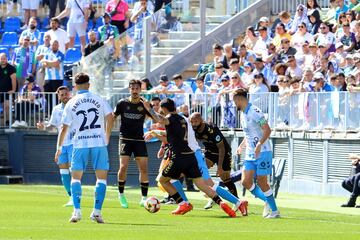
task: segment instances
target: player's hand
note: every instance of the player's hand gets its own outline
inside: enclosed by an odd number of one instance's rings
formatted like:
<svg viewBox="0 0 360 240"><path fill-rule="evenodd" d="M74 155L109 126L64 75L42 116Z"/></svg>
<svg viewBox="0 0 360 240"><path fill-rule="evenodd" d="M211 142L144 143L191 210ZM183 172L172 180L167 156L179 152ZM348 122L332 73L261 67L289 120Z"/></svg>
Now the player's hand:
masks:
<svg viewBox="0 0 360 240"><path fill-rule="evenodd" d="M223 172L224 174L224 169L223 171L222 167L218 167L217 172L217 173L219 177L222 176Z"/></svg>
<svg viewBox="0 0 360 240"><path fill-rule="evenodd" d="M255 148L255 156L256 160L260 155L261 149L262 144L259 142L258 142Z"/></svg>
<svg viewBox="0 0 360 240"><path fill-rule="evenodd" d="M57 163L58 163L58 160L61 154L61 148L57 149L57 150L55 154L54 162Z"/></svg>
<svg viewBox="0 0 360 240"><path fill-rule="evenodd" d="M165 153L165 149L162 147L161 147L158 152L157 155L158 158L161 159L164 157Z"/></svg>
<svg viewBox="0 0 360 240"><path fill-rule="evenodd" d="M44 130L45 129L45 125L41 122L38 122L37 125L37 129L40 130Z"/></svg>
<svg viewBox="0 0 360 240"><path fill-rule="evenodd" d="M152 131L150 131L144 134L144 140L147 141L151 140L153 137Z"/></svg>
<svg viewBox="0 0 360 240"><path fill-rule="evenodd" d="M145 101L147 100L143 98L142 97L140 101L144 104L143 105L146 110L150 110L151 108L151 106L149 102L147 101Z"/></svg>

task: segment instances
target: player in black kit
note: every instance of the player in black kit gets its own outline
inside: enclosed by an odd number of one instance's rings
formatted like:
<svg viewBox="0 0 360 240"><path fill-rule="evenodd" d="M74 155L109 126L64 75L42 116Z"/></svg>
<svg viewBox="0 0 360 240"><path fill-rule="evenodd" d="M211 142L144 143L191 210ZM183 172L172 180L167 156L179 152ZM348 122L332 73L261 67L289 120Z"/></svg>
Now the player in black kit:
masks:
<svg viewBox="0 0 360 240"><path fill-rule="evenodd" d="M189 178L192 178L197 187L211 198L231 217L235 217L236 213L224 202L220 198L212 188L207 185L201 175L195 155L188 145L187 133L188 129L186 120L181 116L176 113L176 107L174 101L168 98L161 101L160 105L162 111L166 117L164 117L158 114L151 108L149 103L144 100L144 106L156 121L166 126L166 134L168 143L172 152L169 164L165 168L162 172L162 176L160 178L160 183L169 194L171 198L175 200L179 204L177 209L171 212L176 215L182 215L192 210L193 208L189 202L185 202L175 188L170 182L171 179L179 179L182 174Z"/></svg>
<svg viewBox="0 0 360 240"><path fill-rule="evenodd" d="M203 142L205 149L205 156L208 166L211 167L215 164L217 164L218 170L218 174L221 179L232 194L237 197L237 192L235 184L232 181L230 175L232 158L231 157L231 148L227 141L219 129L216 125L204 122L200 113L196 112L190 115L190 120L191 124L195 132L195 137Z"/></svg>
<svg viewBox="0 0 360 240"><path fill-rule="evenodd" d="M118 173L118 181L119 199L120 203L123 208L128 208L128 204L124 192L127 170L130 159L133 154L139 170L139 178L141 189L142 197L140 202L140 206L143 206L147 196L149 183L148 174L148 157L146 145L144 138L143 125L147 115L151 117L150 115L144 107L140 97L141 87L141 81L137 80L131 80L129 83L129 89L131 96L126 99L121 99L117 104L113 113L113 123L118 116L120 116L120 138L119 143L120 165Z"/></svg>

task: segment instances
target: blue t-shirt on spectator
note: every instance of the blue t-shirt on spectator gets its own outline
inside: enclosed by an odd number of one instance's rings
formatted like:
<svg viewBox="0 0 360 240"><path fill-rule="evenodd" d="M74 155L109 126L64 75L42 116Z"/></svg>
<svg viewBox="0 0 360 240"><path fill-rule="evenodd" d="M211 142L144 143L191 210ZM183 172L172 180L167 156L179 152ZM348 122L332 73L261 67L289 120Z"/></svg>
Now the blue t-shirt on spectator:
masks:
<svg viewBox="0 0 360 240"><path fill-rule="evenodd" d="M339 16L341 13L345 13L349 10L349 6L345 4L344 4L343 8L338 7L336 10L336 13L335 18L337 22L339 17Z"/></svg>

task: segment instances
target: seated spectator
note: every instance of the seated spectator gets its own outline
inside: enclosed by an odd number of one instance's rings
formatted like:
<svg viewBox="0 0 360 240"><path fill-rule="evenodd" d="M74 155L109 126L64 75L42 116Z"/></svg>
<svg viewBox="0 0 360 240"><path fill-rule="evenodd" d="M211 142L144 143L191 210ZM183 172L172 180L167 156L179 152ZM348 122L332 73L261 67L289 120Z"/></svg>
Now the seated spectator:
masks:
<svg viewBox="0 0 360 240"><path fill-rule="evenodd" d="M360 48L360 21L355 21L355 32L354 30L356 41L355 50L359 50Z"/></svg>
<svg viewBox="0 0 360 240"><path fill-rule="evenodd" d="M155 94L159 94L159 97L160 99L164 99L165 98L167 93L168 93L168 90L174 89L174 85L170 82L167 76L168 75L162 75L160 76L159 85L157 86L152 88L149 93Z"/></svg>
<svg viewBox="0 0 360 240"><path fill-rule="evenodd" d="M318 46L324 46L327 53L335 52L335 44L336 40L334 34L331 32L330 31L329 26L325 23L321 23L320 27L320 31L318 35L317 34L316 42Z"/></svg>
<svg viewBox="0 0 360 240"><path fill-rule="evenodd" d="M230 81L230 88L233 90L240 88L245 88L243 89L247 88L246 84L243 82L241 78L239 73L237 72L231 72L229 73Z"/></svg>
<svg viewBox="0 0 360 240"><path fill-rule="evenodd" d="M276 27L276 33L274 39L273 38L272 42L279 50L281 42L284 38L287 38L290 42L291 40L291 36L285 29L285 25L282 23L278 23Z"/></svg>
<svg viewBox="0 0 360 240"><path fill-rule="evenodd" d="M340 72L342 73L337 74L335 85L334 84L335 91L347 91L347 85L345 81L345 77L344 73Z"/></svg>
<svg viewBox="0 0 360 240"><path fill-rule="evenodd" d="M84 55L85 57L96 51L99 48L104 45L104 41L101 41L97 40L96 33L92 30L91 30L88 32L89 42L85 47L84 50Z"/></svg>
<svg viewBox="0 0 360 240"><path fill-rule="evenodd" d="M335 32L335 37L338 39L342 37L343 35L343 25L348 23L346 16L346 14L345 13L341 13L339 17L339 21L338 19L337 24L338 25L334 26ZM330 31L332 31L331 29Z"/></svg>
<svg viewBox="0 0 360 240"><path fill-rule="evenodd" d="M196 84L197 88L196 88L194 97L193 108L198 112L203 113L205 107L207 102L211 102L210 101L211 96L207 94L211 93L210 92L210 88L204 84L204 78L197 78L196 80Z"/></svg>
<svg viewBox="0 0 360 240"><path fill-rule="evenodd" d="M290 30L289 31L289 32L292 36L297 30L300 23L304 23L306 27L309 23L309 21L307 15L307 9L303 4L299 4L296 9L296 11L292 25Z"/></svg>
<svg viewBox="0 0 360 240"><path fill-rule="evenodd" d="M50 24L51 28L47 33L49 33L51 38L51 40L57 40L59 45L59 51L65 54L67 49L69 48L69 39L67 33L67 32L60 28L59 27L60 22L59 19L55 18L53 18L50 20Z"/></svg>
<svg viewBox="0 0 360 240"><path fill-rule="evenodd" d="M328 22L333 25L335 25L337 21L336 17L335 19L336 14L337 2L337 0L329 0L330 5L329 8L326 13L323 19L323 22Z"/></svg>
<svg viewBox="0 0 360 240"><path fill-rule="evenodd" d="M279 63L275 65L274 70L274 74L273 74L276 78L277 80L279 76L285 76L287 68L288 68L288 65L283 63Z"/></svg>
<svg viewBox="0 0 360 240"><path fill-rule="evenodd" d="M241 77L243 81L246 86L247 90L249 87L253 82L255 74L254 73L253 68L254 70L253 64L249 63L251 62L246 62L244 65L244 72L241 76Z"/></svg>
<svg viewBox="0 0 360 240"><path fill-rule="evenodd" d="M292 21L290 13L286 11L283 11L278 14L278 15L281 22L282 23L284 24L286 32L287 30L288 32L291 28L293 23L293 19Z"/></svg>
<svg viewBox="0 0 360 240"><path fill-rule="evenodd" d="M337 20L339 19L339 15L342 13L346 13L349 9L349 6L345 4L345 1L343 0L337 0L337 6L338 6L336 10L335 17L336 21Z"/></svg>
<svg viewBox="0 0 360 240"><path fill-rule="evenodd" d="M240 74L240 76L243 72L243 70L240 66L239 59L235 58L231 59L229 64L230 68L229 67L229 72L236 72Z"/></svg>
<svg viewBox="0 0 360 240"><path fill-rule="evenodd" d="M141 81L141 88L142 92L146 92L151 90L153 87L148 78L143 78L139 81Z"/></svg>
<svg viewBox="0 0 360 240"><path fill-rule="evenodd" d="M1 118L0 125L5 126L6 126L8 121L9 121L9 115L8 117L10 107L9 96L11 94L15 93L16 91L17 86L16 77L16 68L8 63L8 61L7 57L5 53L0 53L0 104L3 110L2 113Z"/></svg>
<svg viewBox="0 0 360 240"><path fill-rule="evenodd" d="M349 23L345 23L343 26L343 35L340 39L340 41L344 46L344 50L347 52L352 53L355 47L356 41L355 35L354 33L350 31L350 25Z"/></svg>
<svg viewBox="0 0 360 240"><path fill-rule="evenodd" d="M356 19L356 15L355 11L349 10L350 11L346 12L346 17L347 21L350 25L350 30L353 32L355 32Z"/></svg>
<svg viewBox="0 0 360 240"><path fill-rule="evenodd" d="M360 86L359 86L360 84L357 84L356 79L354 75L348 75L346 78L347 90L350 92L356 92L360 91Z"/></svg>
<svg viewBox="0 0 360 240"><path fill-rule="evenodd" d="M301 79L299 78L294 78L289 81L290 85L290 95L293 95L301 92L302 91L301 84L300 85Z"/></svg>
<svg viewBox="0 0 360 240"><path fill-rule="evenodd" d="M287 64L288 68L286 70L285 75L290 77L291 78L299 77L300 79L302 76L302 70L297 64L297 62L294 56L289 56L287 60Z"/></svg>
<svg viewBox="0 0 360 240"><path fill-rule="evenodd" d="M213 50L214 60L213 62L215 66L218 63L222 63L224 59L223 47L220 45L216 43L215 43L212 48Z"/></svg>
<svg viewBox="0 0 360 240"><path fill-rule="evenodd" d="M215 84L220 85L221 81L221 77L222 79L223 75L226 75L226 73L224 69L222 64L221 63L217 63L215 66L215 72L210 73L206 74L205 79L205 84L208 86Z"/></svg>
<svg viewBox="0 0 360 240"><path fill-rule="evenodd" d="M212 84L209 89L210 89L209 100L208 107L209 105L210 112L208 121L218 126L220 126L221 112L221 107L218 101L218 89L219 89L217 84Z"/></svg>
<svg viewBox="0 0 360 240"><path fill-rule="evenodd" d="M29 24L27 29L22 32L19 39L19 44L20 46L20 42L24 39L25 36L30 36L30 47L33 52L36 52L40 39L40 32L37 28L37 21L35 17L31 17L29 20Z"/></svg>
<svg viewBox="0 0 360 240"><path fill-rule="evenodd" d="M272 69L275 66L278 61L279 55L274 44L272 43L271 43L267 46L267 50L265 54L264 52L262 59L263 57L264 62L270 66Z"/></svg>
<svg viewBox="0 0 360 240"><path fill-rule="evenodd" d="M342 67L343 71L346 76L353 72L355 68L355 63L353 59L353 55L351 54L347 54L349 55L346 55L345 61L345 65Z"/></svg>
<svg viewBox="0 0 360 240"><path fill-rule="evenodd" d="M35 54L35 61L37 65L36 68L37 68L36 73L36 83L43 91L44 87L45 70L41 62L46 54L50 52L51 51L51 47L50 43L51 41L51 37L49 33L45 33L44 38L44 44L39 46L36 51Z"/></svg>
<svg viewBox="0 0 360 240"><path fill-rule="evenodd" d="M245 62L252 62L252 64L255 60L256 56L254 52L250 50L248 50L244 44L242 44L238 47L238 51L237 52L240 66L243 66Z"/></svg>
<svg viewBox="0 0 360 240"><path fill-rule="evenodd" d="M329 59L331 60L335 59L334 60L338 63L339 67L344 67L344 66L346 62L346 57L348 53L345 51L344 50L343 44L341 42L337 42L339 43L336 43L336 52L330 54Z"/></svg>
<svg viewBox="0 0 360 240"><path fill-rule="evenodd" d="M287 38L283 38L281 41L281 45L279 49L278 50L278 61L280 61L284 63L286 62L289 56L294 56L296 54L297 50L294 48L290 46L290 42Z"/></svg>
<svg viewBox="0 0 360 240"><path fill-rule="evenodd" d="M191 93L192 95L193 91L191 87L191 86L184 82L182 76L179 74L175 74L172 80L174 81L175 85L172 89L168 89L167 92L169 94L175 94L175 96L173 99L177 107L185 104L189 104L189 98Z"/></svg>
<svg viewBox="0 0 360 240"><path fill-rule="evenodd" d="M357 198L360 194L360 156L355 154L350 154L349 157L352 162L352 169L351 176L347 179L346 179L342 182L342 186L343 188L351 193L350 197L347 203L341 205L341 207L355 207L355 205L358 209L360 206L356 206L356 202Z"/></svg>
<svg viewBox="0 0 360 240"><path fill-rule="evenodd" d="M260 27L259 30L259 35L258 39L255 44L253 48L253 52L258 56L262 56L262 55L265 51L266 53L267 47L273 40L267 33L267 28L263 27ZM240 57L241 59L241 54ZM248 59L247 61L249 61Z"/></svg>
<svg viewBox="0 0 360 240"><path fill-rule="evenodd" d="M295 59L296 59L298 64L301 68L305 67L306 60L307 62L309 58L312 58L309 46L309 42L305 41L302 45L300 50L297 51L295 55ZM312 64L312 62L309 62L309 66L313 65Z"/></svg>
<svg viewBox="0 0 360 240"><path fill-rule="evenodd" d="M111 25L111 18L110 14L105 12L103 15L103 19L104 25L99 27L98 30L99 40L101 41L105 41L111 38L116 39L118 39L120 35L119 34L118 28L114 25Z"/></svg>
<svg viewBox="0 0 360 240"><path fill-rule="evenodd" d="M311 35L308 31L307 33L306 24L304 23L300 23L298 27L298 29L296 33L292 36L291 45L293 47L297 50L295 51L301 51L304 43L307 42L309 43L314 41L312 34Z"/></svg>
<svg viewBox="0 0 360 240"><path fill-rule="evenodd" d="M267 30L267 34L270 38L272 34L271 31L270 21L268 17L264 16L259 19L258 27L257 25L256 29L258 32L260 28L266 28Z"/></svg>
<svg viewBox="0 0 360 240"><path fill-rule="evenodd" d="M307 12L308 16L314 13L315 12L317 12L320 17L321 13L321 8L317 1L318 0L307 0L306 6L307 8Z"/></svg>
<svg viewBox="0 0 360 240"><path fill-rule="evenodd" d="M305 68L304 71L302 79L301 84L302 91L309 92L313 92L314 90L314 84L315 84L313 80L314 74L313 75L313 70L310 68Z"/></svg>
<svg viewBox="0 0 360 240"><path fill-rule="evenodd" d="M307 29L311 35L315 35L317 34L322 21L321 20L320 15L318 11L314 11L307 17L309 18L309 22L307 28Z"/></svg>
<svg viewBox="0 0 360 240"><path fill-rule="evenodd" d="M19 47L14 50L12 58L12 65L16 67L16 73L17 83L20 89L24 84L25 78L29 76L35 76L36 70L35 58L35 54L30 47L30 36L24 36L23 40Z"/></svg>
<svg viewBox="0 0 360 240"><path fill-rule="evenodd" d="M274 78L272 70L270 66L266 64L266 66L264 63L262 59L263 58L256 58L254 65L255 65L254 74L256 75L261 73L264 77L266 79L267 83L268 86L276 84L276 78L274 83Z"/></svg>
<svg viewBox="0 0 360 240"><path fill-rule="evenodd" d="M261 73L260 73L254 76L254 84L250 85L249 92L249 94L252 94L265 93L270 91L270 88L263 74Z"/></svg>
<svg viewBox="0 0 360 240"><path fill-rule="evenodd" d="M258 37L256 36L254 28L252 26L248 26L250 27L247 27L244 40L240 43L246 46L246 48L252 50L255 45L258 39Z"/></svg>
<svg viewBox="0 0 360 240"><path fill-rule="evenodd" d="M284 76L280 76L276 79L279 87L278 98L278 111L277 115L279 120L280 120L280 125L277 127L287 125L289 124L289 110L290 94L290 90L288 82L288 79Z"/></svg>
<svg viewBox="0 0 360 240"><path fill-rule="evenodd" d="M323 74L319 72L316 72L314 76L314 91L317 92L330 92L334 91L334 87L330 85L326 82L325 83L325 78Z"/></svg>
<svg viewBox="0 0 360 240"><path fill-rule="evenodd" d="M223 47L225 54L223 59L221 63L222 63L224 68L227 69L231 68L230 67L230 60L236 58L234 59L239 59L239 56L233 51L232 46L231 44L225 44Z"/></svg>
<svg viewBox="0 0 360 240"><path fill-rule="evenodd" d="M154 8L155 8L153 2L150 0L148 0L147 3L147 8L151 13L155 13ZM142 5L141 6L141 1L136 1L138 2L135 2L133 9L133 11L137 12L138 11L141 9Z"/></svg>
<svg viewBox="0 0 360 240"><path fill-rule="evenodd" d="M320 67L320 60L319 51L318 47L316 43L310 43L309 45L310 55L308 55L304 62L304 67L310 67L315 70L316 69L319 67Z"/></svg>
<svg viewBox="0 0 360 240"><path fill-rule="evenodd" d="M336 61L337 60L331 60L329 61L328 62L328 70L326 74L327 78L328 77L334 74L338 74L342 71L341 70L338 65Z"/></svg>
<svg viewBox="0 0 360 240"><path fill-rule="evenodd" d="M150 130L154 130L158 128L158 124L154 122L152 118L146 118L145 123L144 121L144 126L145 132ZM157 97L152 97L150 100L151 105L155 112L159 113L160 109L160 105L161 99Z"/></svg>
<svg viewBox="0 0 360 240"><path fill-rule="evenodd" d="M28 127L28 123L24 120L28 119L27 114L37 112L40 110L42 101L41 92L41 90L39 86L34 83L35 79L31 76L30 76L26 78L25 84L21 89L19 93L18 99L16 100L15 113L15 121L12 125L13 128L24 127Z"/></svg>

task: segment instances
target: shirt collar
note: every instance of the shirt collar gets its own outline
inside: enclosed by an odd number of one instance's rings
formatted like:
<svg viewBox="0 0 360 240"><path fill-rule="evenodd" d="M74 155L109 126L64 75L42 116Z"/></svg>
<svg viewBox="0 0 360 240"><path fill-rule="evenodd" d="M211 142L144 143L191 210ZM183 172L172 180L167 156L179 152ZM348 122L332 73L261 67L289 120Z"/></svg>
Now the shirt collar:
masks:
<svg viewBox="0 0 360 240"><path fill-rule="evenodd" d="M90 91L88 90L80 90L76 93L81 94L88 93Z"/></svg>
<svg viewBox="0 0 360 240"><path fill-rule="evenodd" d="M248 104L246 107L243 112L246 114L247 114L250 109L250 108L252 105L253 104L249 103Z"/></svg>

